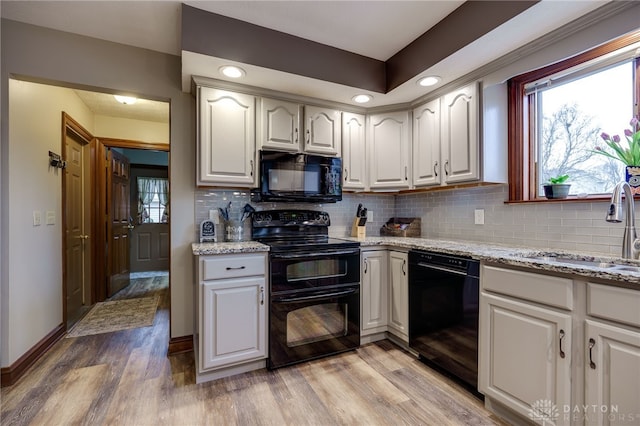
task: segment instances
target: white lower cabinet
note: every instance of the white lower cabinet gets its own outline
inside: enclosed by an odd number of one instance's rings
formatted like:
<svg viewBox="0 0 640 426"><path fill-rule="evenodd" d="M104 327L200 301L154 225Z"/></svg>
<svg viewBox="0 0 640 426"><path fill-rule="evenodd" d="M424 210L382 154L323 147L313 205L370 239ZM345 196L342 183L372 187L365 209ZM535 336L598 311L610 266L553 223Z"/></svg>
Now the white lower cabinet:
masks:
<svg viewBox="0 0 640 426"><path fill-rule="evenodd" d="M266 363L267 351L267 289L265 276L266 266L266 255L261 254L240 254L200 256L196 263L199 288L196 307L198 328L195 335L197 376L197 383L264 367Z"/></svg>
<svg viewBox="0 0 640 426"><path fill-rule="evenodd" d="M387 330L388 320L387 294L388 272L388 254L387 250L379 250L375 251L362 251L361 278L361 336L384 332Z"/></svg>
<svg viewBox="0 0 640 426"><path fill-rule="evenodd" d="M406 252L389 251L389 303L388 324L389 332L400 338L402 340L408 343L408 256Z"/></svg>
<svg viewBox="0 0 640 426"><path fill-rule="evenodd" d="M482 340L486 343L479 370L482 378L480 390L487 396L509 407L525 417L529 417L532 409L548 403L560 407L571 404L571 315L505 298L487 294L481 294L481 312L483 325Z"/></svg>
<svg viewBox="0 0 640 426"><path fill-rule="evenodd" d="M479 336L479 389L485 396L485 406L514 423L525 423L524 419L533 419L535 423L547 425L583 425L587 426L640 424L640 290L619 287L610 283L602 284L487 265L483 265L481 273L480 321Z"/></svg>

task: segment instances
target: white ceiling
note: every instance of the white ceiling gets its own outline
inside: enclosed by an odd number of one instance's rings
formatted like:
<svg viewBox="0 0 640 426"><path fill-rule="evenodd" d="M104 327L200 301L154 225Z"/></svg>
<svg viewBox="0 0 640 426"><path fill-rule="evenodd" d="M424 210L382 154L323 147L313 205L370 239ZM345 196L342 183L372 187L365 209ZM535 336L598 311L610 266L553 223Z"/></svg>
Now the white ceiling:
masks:
<svg viewBox="0 0 640 426"><path fill-rule="evenodd" d="M194 7L238 19L381 60L386 60L459 6L463 1L309 1L196 1L184 2ZM64 31L182 56L183 70L183 90L189 91L191 74L223 79L217 72L219 66L231 62L222 59L181 51L181 1L1 1L1 17ZM371 93L375 100L366 107L408 102L460 77L607 3L603 0L543 0L511 20L387 94ZM242 83L311 97L352 104L351 97L362 90L291 74L239 63L248 72ZM442 76L441 84L430 89L418 87L415 82L418 76L432 74Z"/></svg>
<svg viewBox="0 0 640 426"><path fill-rule="evenodd" d="M79 90L73 90L76 94L83 102L94 114L115 117L119 117L137 120L165 123L169 123L169 103L142 99L138 99L135 104L130 105L126 105L119 102L110 94Z"/></svg>

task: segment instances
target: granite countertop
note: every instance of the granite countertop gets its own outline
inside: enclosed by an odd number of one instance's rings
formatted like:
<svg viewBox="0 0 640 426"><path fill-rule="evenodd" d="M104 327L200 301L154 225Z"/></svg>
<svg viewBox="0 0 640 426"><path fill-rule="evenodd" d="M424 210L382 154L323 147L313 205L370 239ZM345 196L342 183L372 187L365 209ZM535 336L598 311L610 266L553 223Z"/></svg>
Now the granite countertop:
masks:
<svg viewBox="0 0 640 426"><path fill-rule="evenodd" d="M453 241L422 238L409 238L373 236L362 239L336 236L344 240L361 242L361 248L374 248L378 246L388 248L413 249L432 251L446 254L470 257L479 260L494 263L551 272L575 275L589 279L611 280L627 284L631 287L640 289L640 272L636 271L579 264L567 263L551 258L556 257L580 261L582 260L640 267L640 261L611 257L588 255L557 250L545 250L522 247L517 247L477 242ZM192 250L194 255L206 255L263 252L269 252L269 246L253 241L239 242L207 243L192 243Z"/></svg>
<svg viewBox="0 0 640 426"><path fill-rule="evenodd" d="M207 255L228 254L241 253L264 252L269 252L269 246L255 241L245 241L243 242L231 242L209 243L192 243L192 251L194 255Z"/></svg>
<svg viewBox="0 0 640 426"><path fill-rule="evenodd" d="M477 242L460 242L422 238L375 237L360 239L349 237L343 238L352 241L359 241L362 248L371 248L377 246L425 250L454 255L466 256L479 260L488 262L540 270L582 276L580 277L608 280L612 280L629 284L640 289L640 272L613 268L568 263L553 259L553 257L560 257L564 259L591 261L608 264L625 265L640 267L640 261L613 257L588 255L558 250L546 250L523 247L517 247Z"/></svg>

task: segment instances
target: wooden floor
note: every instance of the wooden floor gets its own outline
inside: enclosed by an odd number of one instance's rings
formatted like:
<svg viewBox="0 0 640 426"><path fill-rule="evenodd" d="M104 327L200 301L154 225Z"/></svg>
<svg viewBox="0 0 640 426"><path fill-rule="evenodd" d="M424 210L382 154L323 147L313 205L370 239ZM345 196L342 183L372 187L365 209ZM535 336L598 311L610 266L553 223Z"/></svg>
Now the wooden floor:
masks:
<svg viewBox="0 0 640 426"><path fill-rule="evenodd" d="M202 384L195 385L193 353L166 356L169 332L168 290L147 285L162 296L154 326L99 335L63 339L13 386L1 389L1 425L245 425L493 425L502 423L485 410L481 401L388 341L365 345L354 351L273 371L262 370ZM128 294L140 297L145 293L131 288Z"/></svg>

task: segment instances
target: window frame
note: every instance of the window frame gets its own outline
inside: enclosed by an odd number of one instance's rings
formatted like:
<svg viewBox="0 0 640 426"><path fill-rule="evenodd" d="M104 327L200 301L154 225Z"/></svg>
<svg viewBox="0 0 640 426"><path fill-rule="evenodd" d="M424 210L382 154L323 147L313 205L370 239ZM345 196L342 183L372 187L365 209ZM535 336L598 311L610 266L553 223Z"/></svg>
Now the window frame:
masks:
<svg viewBox="0 0 640 426"><path fill-rule="evenodd" d="M562 61L510 78L507 83L508 97L508 171L509 193L508 202L514 203L523 202L556 202L604 200L609 198L601 195L591 195L579 198L574 195L567 198L550 200L536 197L536 189L537 185L535 159L534 133L536 132L535 126L531 126L535 106L531 96L525 95L525 86L530 83L558 73L636 43L640 42L640 30L632 33ZM634 104L634 115L638 117L638 103L640 99L640 58L634 59L635 75Z"/></svg>

